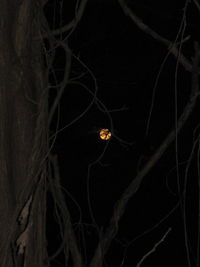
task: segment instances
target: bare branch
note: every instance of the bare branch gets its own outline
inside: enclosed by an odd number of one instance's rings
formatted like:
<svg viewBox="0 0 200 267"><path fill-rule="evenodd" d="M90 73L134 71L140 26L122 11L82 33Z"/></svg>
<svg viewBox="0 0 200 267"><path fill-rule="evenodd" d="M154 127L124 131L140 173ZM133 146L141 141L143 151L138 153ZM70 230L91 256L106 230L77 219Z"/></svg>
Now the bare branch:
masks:
<svg viewBox="0 0 200 267"><path fill-rule="evenodd" d="M199 12L200 12L200 5L197 0L193 0L193 1L195 4Z"/></svg>
<svg viewBox="0 0 200 267"><path fill-rule="evenodd" d="M61 214L61 216L63 220L65 229L65 233L63 238L63 242L58 250L51 258L52 259L55 257L64 249L65 245L68 246L72 256L73 264L74 267L81 267L82 265L82 257L81 255L78 247L76 238L71 222L70 214L63 195L60 185L60 177L58 165L57 158L56 156L52 156L50 155L49 157L53 165L54 173L55 184L54 185L52 179L50 179L50 184L52 195L56 204L58 207Z"/></svg>
<svg viewBox="0 0 200 267"><path fill-rule="evenodd" d="M124 0L118 0L118 1L124 12L128 17L130 17L133 22L143 31L157 41L165 45L169 50L179 61L185 69L186 70L191 72L192 70L192 65L190 61L178 50L177 45L178 44L174 43L163 37L156 32L147 25L137 16L135 14L125 3Z"/></svg>
<svg viewBox="0 0 200 267"><path fill-rule="evenodd" d="M163 242L164 242L165 239L168 234L171 230L171 228L169 228L162 238L154 245L152 249L145 254L139 262L138 262L136 267L141 267L142 264L146 258L156 251L156 248Z"/></svg>
<svg viewBox="0 0 200 267"><path fill-rule="evenodd" d="M64 92L64 90L67 85L69 78L71 67L71 51L66 43L65 43L61 41L57 41L58 45L59 45L64 49L65 53L65 71L63 80L60 86L60 88L52 106L49 112L49 116L48 120L49 124L49 126L51 122L56 109Z"/></svg>
<svg viewBox="0 0 200 267"><path fill-rule="evenodd" d="M56 29L52 31L51 30L51 34L55 36L56 35L58 35L71 30L73 31L76 27L81 19L85 10L88 0L82 0L76 12L75 17L74 19L67 24L60 28ZM49 36L48 33L43 35L43 38L45 38Z"/></svg>
<svg viewBox="0 0 200 267"><path fill-rule="evenodd" d="M195 106L197 99L200 94L199 90L198 75L200 56L200 51L199 47L196 42L195 47L195 56L192 69L192 76L191 93L190 98L183 111L177 123L177 129L171 131L157 150L143 168L138 173L124 192L121 197L116 203L114 209L113 214L110 221L110 224L103 235L101 240L100 240L90 265L90 267L98 267L102 266L102 263L104 256L109 248L111 243L113 239L116 235L118 231L118 225L120 220L124 213L127 204L130 199L139 189L144 177L145 177L158 161L173 141L184 125L191 114Z"/></svg>

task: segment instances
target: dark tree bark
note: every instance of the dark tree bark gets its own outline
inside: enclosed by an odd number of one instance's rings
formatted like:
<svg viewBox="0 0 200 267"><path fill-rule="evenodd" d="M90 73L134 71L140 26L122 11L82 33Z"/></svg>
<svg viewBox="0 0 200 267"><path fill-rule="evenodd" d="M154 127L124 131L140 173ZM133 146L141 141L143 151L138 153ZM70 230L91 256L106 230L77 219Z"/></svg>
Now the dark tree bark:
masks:
<svg viewBox="0 0 200 267"><path fill-rule="evenodd" d="M4 0L0 2L0 11L1 15L0 22L0 230L0 265L8 267L13 266L44 266L43 260L45 256L43 249L45 242L44 230L45 180L46 176L45 159L47 151L47 88L46 77L43 66L41 41L38 37L40 34L39 12L41 3L36 1Z"/></svg>

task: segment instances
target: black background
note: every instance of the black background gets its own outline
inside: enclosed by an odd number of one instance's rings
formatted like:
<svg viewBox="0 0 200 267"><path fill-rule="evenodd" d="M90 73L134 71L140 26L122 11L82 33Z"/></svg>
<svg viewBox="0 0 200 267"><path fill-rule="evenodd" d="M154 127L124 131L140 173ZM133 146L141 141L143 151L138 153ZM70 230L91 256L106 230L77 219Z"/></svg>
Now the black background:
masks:
<svg viewBox="0 0 200 267"><path fill-rule="evenodd" d="M117 1L99 1L89 0L85 12L78 26L68 39L69 46L75 55L72 62L71 79L87 71L76 58L77 56L91 70L96 79L98 86L97 96L109 110L122 109L115 112L110 112L114 127L113 135L101 160L90 169L89 183L91 203L95 220L99 226L107 225L115 202L135 176L137 172L150 158L175 124L175 73L177 61L172 55L168 57L159 76L148 135L145 134L152 98L153 89L164 59L167 54L167 48L140 30L129 18L125 16ZM126 244L148 229L156 225L178 202L175 154L175 144L173 143L156 165L145 178L138 192L129 202L124 215L120 223L119 232L106 257L105 266L136 266L137 262L159 241L170 226L172 230L166 239L151 256L146 259L141 266L187 266L181 211L178 207L168 218L152 231L138 239L129 246L126 255L125 251ZM58 156L63 187L69 192L77 202L81 210L86 243L87 259L90 260L97 242L97 236L91 220L87 199L88 166L95 161L103 152L107 143L98 138L98 129L111 127L108 115L104 113L94 104L85 115L57 135L57 139L53 150ZM164 37L172 41L176 39L183 13L184 1L137 1L128 1L128 4L143 21ZM60 103L59 129L63 128L83 112L92 100L93 96L81 86L69 84L66 88ZM197 229L196 215L197 178L194 174L196 166L194 161L189 176L188 198L187 205L188 227L193 229L190 232L191 246L194 256L191 261L195 265L196 236L194 229ZM67 23L73 18L75 1L56 1L47 3L45 10L51 29ZM181 180L184 176L185 162L188 158L193 142L193 131L198 122L198 107L195 112L186 124L182 133L178 139L180 171ZM183 45L183 53L190 59L194 54L193 41L198 39L198 31L199 15L195 5L190 3L187 13L187 23L184 37L190 34L190 40ZM179 64L177 79L178 109L178 115L181 113L190 93L191 76ZM78 222L80 213L70 196L66 193L66 200L68 204L77 236L81 240ZM57 49L54 66L58 81L62 81L64 58L62 50ZM94 93L94 79L87 73L79 80ZM54 221L52 200L49 196L49 218L52 222L48 230L50 232L57 227ZM56 131L57 115L56 113L52 125L52 134ZM49 240L49 254L53 253L56 249ZM58 259L53 261L52 266L60 266L57 261L62 262L62 254ZM133 144L127 145L118 138ZM60 241L57 237L58 246Z"/></svg>

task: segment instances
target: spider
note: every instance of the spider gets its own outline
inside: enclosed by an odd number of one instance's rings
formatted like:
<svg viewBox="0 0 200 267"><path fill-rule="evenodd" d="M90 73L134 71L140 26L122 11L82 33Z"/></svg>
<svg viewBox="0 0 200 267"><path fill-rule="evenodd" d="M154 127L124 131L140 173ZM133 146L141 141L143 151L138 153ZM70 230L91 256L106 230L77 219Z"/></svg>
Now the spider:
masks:
<svg viewBox="0 0 200 267"><path fill-rule="evenodd" d="M107 128L100 128L98 127L91 131L89 131L89 134L94 134L94 133L98 135L99 139L103 140L104 141L108 141L112 136L112 132Z"/></svg>
<svg viewBox="0 0 200 267"><path fill-rule="evenodd" d="M111 131L109 129L105 128L102 128L98 130L99 136L99 138L106 141L110 139L112 135Z"/></svg>

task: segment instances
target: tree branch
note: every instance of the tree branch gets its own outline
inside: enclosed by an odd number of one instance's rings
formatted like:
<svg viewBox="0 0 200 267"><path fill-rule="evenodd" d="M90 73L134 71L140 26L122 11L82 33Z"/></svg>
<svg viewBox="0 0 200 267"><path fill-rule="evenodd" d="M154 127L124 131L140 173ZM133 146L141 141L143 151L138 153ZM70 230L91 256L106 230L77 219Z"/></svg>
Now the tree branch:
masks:
<svg viewBox="0 0 200 267"><path fill-rule="evenodd" d="M193 0L193 1L197 8L200 13L200 5L197 0Z"/></svg>
<svg viewBox="0 0 200 267"><path fill-rule="evenodd" d="M68 48L68 44L61 41L56 41L58 45L59 45L64 49L65 53L65 68L63 80L60 85L60 87L58 91L57 95L50 109L49 114L48 122L50 126L50 124L52 121L53 116L58 105L66 87L69 79L71 68L71 51L69 47Z"/></svg>
<svg viewBox="0 0 200 267"><path fill-rule="evenodd" d="M130 199L138 190L144 178L150 171L155 165L173 141L184 125L191 114L195 106L197 99L200 95L199 88L198 74L200 57L200 49L196 42L195 45L195 55L193 63L192 72L191 93L190 98L183 111L177 123L177 129L171 131L157 150L143 168L138 173L126 189L119 200L116 202L111 219L110 220L110 224L103 235L101 241L100 239L89 267L101 267L103 260L104 256L109 248L111 243L113 239L116 235L118 231L118 225L120 220L124 213L127 204Z"/></svg>
<svg viewBox="0 0 200 267"><path fill-rule="evenodd" d="M52 198L53 197L55 202L59 209L60 215L63 221L63 225L65 229L64 232L63 241L60 247L52 257L51 255L51 260L57 256L64 248L66 246L68 246L71 253L73 264L74 267L82 267L82 257L80 252L78 246L76 238L71 222L70 213L66 204L65 201L63 194L61 190L60 179L59 169L57 160L56 156L49 155L50 159L52 163L54 171L54 175L55 183L54 185L51 177L50 180L50 186L52 194Z"/></svg>
<svg viewBox="0 0 200 267"><path fill-rule="evenodd" d="M79 6L75 15L75 18L67 24L62 27L51 31L51 35L58 35L71 30L73 31L76 27L81 19L85 10L88 0L82 0ZM49 37L49 34L47 33L43 35L43 38L45 38Z"/></svg>
<svg viewBox="0 0 200 267"><path fill-rule="evenodd" d="M138 262L136 267L141 267L142 264L146 258L156 251L156 248L163 242L164 242L165 239L168 234L171 230L171 228L169 228L162 238L154 245L152 249L145 254L139 262Z"/></svg>
<svg viewBox="0 0 200 267"><path fill-rule="evenodd" d="M159 42L163 44L167 47L171 54L172 54L178 59L181 64L185 69L186 70L190 72L192 71L192 65L190 61L179 51L176 45L178 44L174 43L163 37L156 32L143 22L142 19L135 15L135 13L125 4L124 0L118 0L119 3L124 12L138 27L140 29L144 32L149 35L154 39Z"/></svg>

